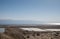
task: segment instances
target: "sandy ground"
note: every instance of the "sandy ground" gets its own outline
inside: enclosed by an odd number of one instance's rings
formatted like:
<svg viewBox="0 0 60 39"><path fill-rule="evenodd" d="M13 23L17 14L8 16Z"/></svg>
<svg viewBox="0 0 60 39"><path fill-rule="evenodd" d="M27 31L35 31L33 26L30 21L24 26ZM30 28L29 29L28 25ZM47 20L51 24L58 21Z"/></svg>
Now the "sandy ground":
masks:
<svg viewBox="0 0 60 39"><path fill-rule="evenodd" d="M24 30L17 28L6 28L5 31L6 32L0 33L0 39L60 39L60 31L45 31L47 32L39 31L41 32L34 31L30 31Z"/></svg>

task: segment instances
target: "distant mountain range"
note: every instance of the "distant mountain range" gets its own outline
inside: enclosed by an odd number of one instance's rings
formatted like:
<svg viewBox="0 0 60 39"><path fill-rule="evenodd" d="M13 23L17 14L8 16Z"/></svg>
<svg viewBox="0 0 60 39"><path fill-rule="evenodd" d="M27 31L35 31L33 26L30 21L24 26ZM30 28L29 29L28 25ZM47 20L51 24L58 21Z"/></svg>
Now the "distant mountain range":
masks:
<svg viewBox="0 0 60 39"><path fill-rule="evenodd" d="M37 21L25 20L0 20L0 24L42 24L44 22Z"/></svg>
<svg viewBox="0 0 60 39"><path fill-rule="evenodd" d="M50 25L60 25L60 23L46 23L41 21L37 21L27 20L0 20L0 24L42 24L47 25L45 24Z"/></svg>

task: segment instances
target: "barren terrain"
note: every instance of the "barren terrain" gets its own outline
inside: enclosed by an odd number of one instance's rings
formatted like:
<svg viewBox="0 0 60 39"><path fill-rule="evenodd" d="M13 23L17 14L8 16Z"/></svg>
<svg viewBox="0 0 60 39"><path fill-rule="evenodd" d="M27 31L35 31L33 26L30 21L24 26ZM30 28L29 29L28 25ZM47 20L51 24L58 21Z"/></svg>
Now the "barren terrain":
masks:
<svg viewBox="0 0 60 39"><path fill-rule="evenodd" d="M5 31L2 33L0 33L0 39L60 39L60 31L38 31L40 32L36 31L26 31L28 30L19 29L20 27L19 28L17 27L13 28L15 27L5 27ZM30 28L31 28L31 27L30 26Z"/></svg>

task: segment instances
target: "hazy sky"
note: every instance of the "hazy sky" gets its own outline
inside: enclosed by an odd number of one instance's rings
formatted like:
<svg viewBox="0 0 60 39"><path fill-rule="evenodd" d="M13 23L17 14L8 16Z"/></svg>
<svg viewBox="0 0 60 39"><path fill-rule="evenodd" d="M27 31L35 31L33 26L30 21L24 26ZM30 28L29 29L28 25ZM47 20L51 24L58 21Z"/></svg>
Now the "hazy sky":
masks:
<svg viewBox="0 0 60 39"><path fill-rule="evenodd" d="M60 0L0 0L0 19L6 19L19 20L30 20L37 21L50 22L60 22Z"/></svg>

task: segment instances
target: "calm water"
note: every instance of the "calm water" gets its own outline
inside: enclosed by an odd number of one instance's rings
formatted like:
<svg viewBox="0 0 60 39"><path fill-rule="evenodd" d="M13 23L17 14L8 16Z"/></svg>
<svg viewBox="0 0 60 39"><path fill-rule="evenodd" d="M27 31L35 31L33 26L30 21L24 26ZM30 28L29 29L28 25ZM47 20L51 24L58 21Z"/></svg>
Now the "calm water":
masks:
<svg viewBox="0 0 60 39"><path fill-rule="evenodd" d="M0 28L0 32L4 32L5 30L5 28Z"/></svg>
<svg viewBox="0 0 60 39"><path fill-rule="evenodd" d="M21 29L31 31L60 31L60 29L46 29L34 28L19 28Z"/></svg>

